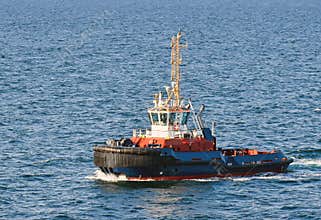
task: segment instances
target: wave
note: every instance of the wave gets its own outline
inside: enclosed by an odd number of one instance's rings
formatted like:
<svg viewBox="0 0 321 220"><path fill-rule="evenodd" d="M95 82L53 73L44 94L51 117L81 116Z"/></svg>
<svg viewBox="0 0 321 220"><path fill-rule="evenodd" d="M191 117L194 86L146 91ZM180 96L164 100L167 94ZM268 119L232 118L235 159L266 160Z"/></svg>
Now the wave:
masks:
<svg viewBox="0 0 321 220"><path fill-rule="evenodd" d="M297 165L312 166L321 166L321 159L295 159L293 163L293 165Z"/></svg>
<svg viewBox="0 0 321 220"><path fill-rule="evenodd" d="M321 173L315 172L297 172L293 173L289 173L268 175L263 175L248 177L246 177L232 178L232 181L238 182L253 181L257 180L258 181L274 181L282 183L282 182L286 183L287 182L302 182L315 181L315 180L319 181L321 176Z"/></svg>
<svg viewBox="0 0 321 220"><path fill-rule="evenodd" d="M321 149L319 148L308 148L306 147L302 149L297 149L289 152L292 154L302 153L305 154L303 153L316 154L321 153Z"/></svg>
<svg viewBox="0 0 321 220"><path fill-rule="evenodd" d="M308 172L304 172L284 173L268 173L260 174L252 176L240 177L215 178L203 179L197 179L189 180L187 181L204 182L209 182L228 181L239 182L258 181L262 180L263 181L267 181L288 182L301 182L315 180L319 180L321 176L321 173L312 171Z"/></svg>
<svg viewBox="0 0 321 220"><path fill-rule="evenodd" d="M317 108L313 110L316 112L321 112L321 108Z"/></svg>
<svg viewBox="0 0 321 220"><path fill-rule="evenodd" d="M24 173L26 174L22 174L21 177L27 178L38 177L51 177L55 175L51 173Z"/></svg>
<svg viewBox="0 0 321 220"><path fill-rule="evenodd" d="M52 161L65 160L65 158L61 158L63 157L59 158L51 158L43 160L38 161L31 163L34 165L44 164L52 162Z"/></svg>

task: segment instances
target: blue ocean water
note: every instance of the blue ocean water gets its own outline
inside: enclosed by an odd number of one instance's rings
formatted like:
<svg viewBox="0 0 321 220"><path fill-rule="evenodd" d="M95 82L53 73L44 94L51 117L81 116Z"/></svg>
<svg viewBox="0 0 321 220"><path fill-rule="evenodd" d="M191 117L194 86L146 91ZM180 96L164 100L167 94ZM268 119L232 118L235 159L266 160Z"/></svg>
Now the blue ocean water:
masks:
<svg viewBox="0 0 321 220"><path fill-rule="evenodd" d="M320 219L321 213L321 5L319 0L268 0L264 1L204 0L158 1L40 0L0 0L0 174L0 219L277 219ZM205 119L217 121L218 146L248 146L268 149L279 148L295 159L288 173L277 175L270 174L243 178L201 180L172 183L107 183L93 164L92 146L111 137L130 136L132 128L147 127L146 109L152 105L152 95L169 83L170 69L170 38L179 30L185 31L189 49L183 51L182 92L184 97L191 97L196 106L204 103L206 107Z"/></svg>

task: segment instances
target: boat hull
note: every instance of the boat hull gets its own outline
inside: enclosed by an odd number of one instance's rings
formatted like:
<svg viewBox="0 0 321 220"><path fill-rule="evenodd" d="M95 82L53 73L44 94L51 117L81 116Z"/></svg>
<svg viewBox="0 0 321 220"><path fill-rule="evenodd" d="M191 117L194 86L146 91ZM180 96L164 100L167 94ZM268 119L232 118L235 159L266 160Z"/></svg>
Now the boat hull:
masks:
<svg viewBox="0 0 321 220"><path fill-rule="evenodd" d="M175 152L171 149L148 149L104 146L94 148L94 159L95 165L99 167L105 174L124 175L129 180L137 181L142 180L153 180L162 181L173 180L196 179L216 177L248 176L266 172L277 172L275 173L285 172L292 160L285 157L280 151L267 155L241 156L224 156L221 151L203 152Z"/></svg>

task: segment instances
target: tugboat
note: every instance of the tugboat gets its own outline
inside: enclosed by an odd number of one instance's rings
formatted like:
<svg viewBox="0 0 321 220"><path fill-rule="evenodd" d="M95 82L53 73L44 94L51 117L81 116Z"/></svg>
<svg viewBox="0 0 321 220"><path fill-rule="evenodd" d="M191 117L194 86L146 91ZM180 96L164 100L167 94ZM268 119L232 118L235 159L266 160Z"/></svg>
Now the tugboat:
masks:
<svg viewBox="0 0 321 220"><path fill-rule="evenodd" d="M154 180L159 181L180 180L218 177L247 176L265 172L274 172L276 173L285 172L293 159L286 157L280 150L264 151L260 151L256 149L242 148L218 148L216 143L215 128L215 123L213 122L211 128L205 126L202 116L204 109L203 104L196 113L190 99L186 104L180 94L180 83L181 77L180 68L182 61L180 49L187 47L187 44L181 44L182 32L177 32L179 33L171 38L171 87L165 87L166 93L165 95L161 92L154 95L154 106L148 109L148 115L151 125L151 129L141 130L133 129L133 136L130 138L123 138L119 140L107 140L105 145L94 146L94 163L100 170L106 174L124 177L130 181ZM190 117L194 124L194 129L189 129L188 123Z"/></svg>

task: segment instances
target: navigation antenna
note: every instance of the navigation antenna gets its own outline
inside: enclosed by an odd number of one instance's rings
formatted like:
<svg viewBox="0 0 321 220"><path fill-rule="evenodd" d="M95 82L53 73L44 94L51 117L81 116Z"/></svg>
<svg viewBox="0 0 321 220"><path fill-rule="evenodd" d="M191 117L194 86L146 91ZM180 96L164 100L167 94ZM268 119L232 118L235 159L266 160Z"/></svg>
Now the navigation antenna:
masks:
<svg viewBox="0 0 321 220"><path fill-rule="evenodd" d="M180 51L181 48L186 48L188 43L184 44L180 44L180 40L182 35L183 34L179 31L176 36L173 36L171 42L171 49L172 47L171 54L171 77L172 87L175 98L174 107L179 107L181 103L180 90L180 66L182 63L182 59Z"/></svg>

